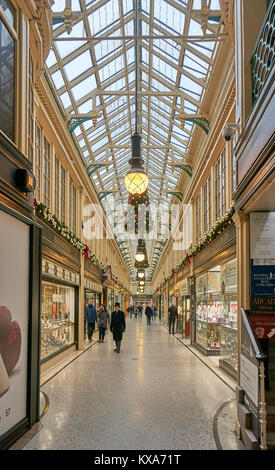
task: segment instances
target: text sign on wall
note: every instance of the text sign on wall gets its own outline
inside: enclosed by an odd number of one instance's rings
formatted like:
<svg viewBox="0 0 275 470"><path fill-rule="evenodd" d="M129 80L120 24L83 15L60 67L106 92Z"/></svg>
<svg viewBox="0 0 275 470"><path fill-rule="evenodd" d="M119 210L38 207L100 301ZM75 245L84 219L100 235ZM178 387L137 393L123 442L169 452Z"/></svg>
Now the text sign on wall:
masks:
<svg viewBox="0 0 275 470"><path fill-rule="evenodd" d="M275 233L275 212L251 212L250 215L250 259L275 259L275 245L274 241Z"/></svg>
<svg viewBox="0 0 275 470"><path fill-rule="evenodd" d="M251 315L275 315L275 212L255 212L250 214L250 277L251 299ZM265 335L268 333L265 330Z"/></svg>

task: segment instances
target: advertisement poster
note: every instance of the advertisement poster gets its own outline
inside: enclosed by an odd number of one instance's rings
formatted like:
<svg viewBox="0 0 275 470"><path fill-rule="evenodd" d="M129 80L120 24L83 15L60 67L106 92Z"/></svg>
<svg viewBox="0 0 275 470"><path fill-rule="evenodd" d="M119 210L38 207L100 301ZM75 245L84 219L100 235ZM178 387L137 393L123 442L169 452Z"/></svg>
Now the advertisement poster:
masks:
<svg viewBox="0 0 275 470"><path fill-rule="evenodd" d="M29 287L29 226L0 211L0 264L2 268L0 274L0 437L27 416L27 394L28 319Z"/></svg>
<svg viewBox="0 0 275 470"><path fill-rule="evenodd" d="M250 279L251 301L251 315L275 315L275 212L256 212L250 214Z"/></svg>
<svg viewBox="0 0 275 470"><path fill-rule="evenodd" d="M275 296L275 263L272 265L262 265L254 264L253 260L251 260L251 296L264 295ZM274 235L274 244L275 242L275 233Z"/></svg>
<svg viewBox="0 0 275 470"><path fill-rule="evenodd" d="M275 339L275 316L259 315L254 315L250 317L250 319L256 334L258 338Z"/></svg>

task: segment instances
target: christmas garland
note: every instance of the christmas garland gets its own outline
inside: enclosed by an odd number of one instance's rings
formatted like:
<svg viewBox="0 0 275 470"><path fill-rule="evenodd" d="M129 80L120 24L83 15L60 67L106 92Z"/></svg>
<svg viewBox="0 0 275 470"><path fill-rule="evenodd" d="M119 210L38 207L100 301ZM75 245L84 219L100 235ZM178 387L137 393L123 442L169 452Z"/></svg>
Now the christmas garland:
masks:
<svg viewBox="0 0 275 470"><path fill-rule="evenodd" d="M150 215L148 210L146 210L150 204L147 191L140 195L138 194L130 194L128 200L129 205L133 206L135 214L134 221L134 225L132 222L130 223L127 222L127 212L124 214L126 219L124 226L125 231L133 232L133 228L136 235L140 231L138 230L144 231L148 233L150 225L151 220ZM139 205L145 205L145 211L139 214Z"/></svg>
<svg viewBox="0 0 275 470"><path fill-rule="evenodd" d="M210 230L205 233L204 235L194 247L191 245L187 251L185 257L175 268L174 272L178 272L184 266L191 263L190 258L196 255L205 247L210 243L229 226L233 223L232 218L235 212L234 204L232 204L231 209L227 211L225 215L217 221L215 223ZM172 278L173 272L168 278L168 279Z"/></svg>
<svg viewBox="0 0 275 470"><path fill-rule="evenodd" d="M135 207L139 205L137 204L144 204L147 206L150 204L147 191L142 194L130 194L128 200L128 204L129 204Z"/></svg>
<svg viewBox="0 0 275 470"><path fill-rule="evenodd" d="M90 260L96 265L105 273L110 267L104 265L91 251L87 245L83 242L62 222L53 214L51 212L47 206L34 200L34 205L36 214L47 222L62 236L81 252L85 254L85 258Z"/></svg>

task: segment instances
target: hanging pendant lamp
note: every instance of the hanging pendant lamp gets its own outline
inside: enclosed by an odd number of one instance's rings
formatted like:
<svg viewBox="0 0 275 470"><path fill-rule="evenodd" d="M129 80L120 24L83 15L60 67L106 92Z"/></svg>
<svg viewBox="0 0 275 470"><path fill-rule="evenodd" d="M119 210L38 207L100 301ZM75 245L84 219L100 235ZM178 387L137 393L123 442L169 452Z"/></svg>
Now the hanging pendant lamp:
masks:
<svg viewBox="0 0 275 470"><path fill-rule="evenodd" d="M145 272L140 270L137 272L137 277L140 279L144 279L145 275Z"/></svg>
<svg viewBox="0 0 275 470"><path fill-rule="evenodd" d="M135 260L138 262L143 262L145 259L145 245L143 240L138 240L138 244L136 254L135 256Z"/></svg>
<svg viewBox="0 0 275 470"><path fill-rule="evenodd" d="M147 190L148 184L148 177L143 167L144 160L141 157L141 138L138 132L138 64L137 43L137 39L135 39L135 131L132 137L132 157L129 161L131 168L127 173L125 177L125 185L129 193L138 195L142 194ZM135 36L137 36L138 12L137 1L134 2L135 6Z"/></svg>
<svg viewBox="0 0 275 470"><path fill-rule="evenodd" d="M132 157L128 162L131 166L130 170L127 173L125 177L125 186L129 193L134 194L143 194L146 190L148 186L148 177L145 171L142 166L144 162L140 155L140 146L141 136L136 131L131 138L132 140Z"/></svg>

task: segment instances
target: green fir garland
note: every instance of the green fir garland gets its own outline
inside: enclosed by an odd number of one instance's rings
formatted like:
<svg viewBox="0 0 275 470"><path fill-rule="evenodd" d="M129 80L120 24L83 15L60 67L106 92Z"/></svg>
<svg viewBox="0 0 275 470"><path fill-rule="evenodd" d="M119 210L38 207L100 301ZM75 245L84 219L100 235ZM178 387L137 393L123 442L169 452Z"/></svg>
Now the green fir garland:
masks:
<svg viewBox="0 0 275 470"><path fill-rule="evenodd" d="M47 206L42 203L35 202L35 211L37 215L43 219L53 227L57 233L58 233L62 236L76 248L84 254L85 254L86 250L86 244L79 239L65 224L64 222L60 222L58 218L53 214L52 214ZM96 265L104 272L108 271L108 266L106 266L92 253L89 248L88 255L88 259L92 261Z"/></svg>
<svg viewBox="0 0 275 470"><path fill-rule="evenodd" d="M197 255L200 251L210 243L230 225L233 223L232 218L236 210L233 203L231 207L226 213L223 217L216 221L210 230L204 234L204 235L194 247L190 246L186 254L190 258ZM186 265L186 257L175 267L175 272L177 272Z"/></svg>

